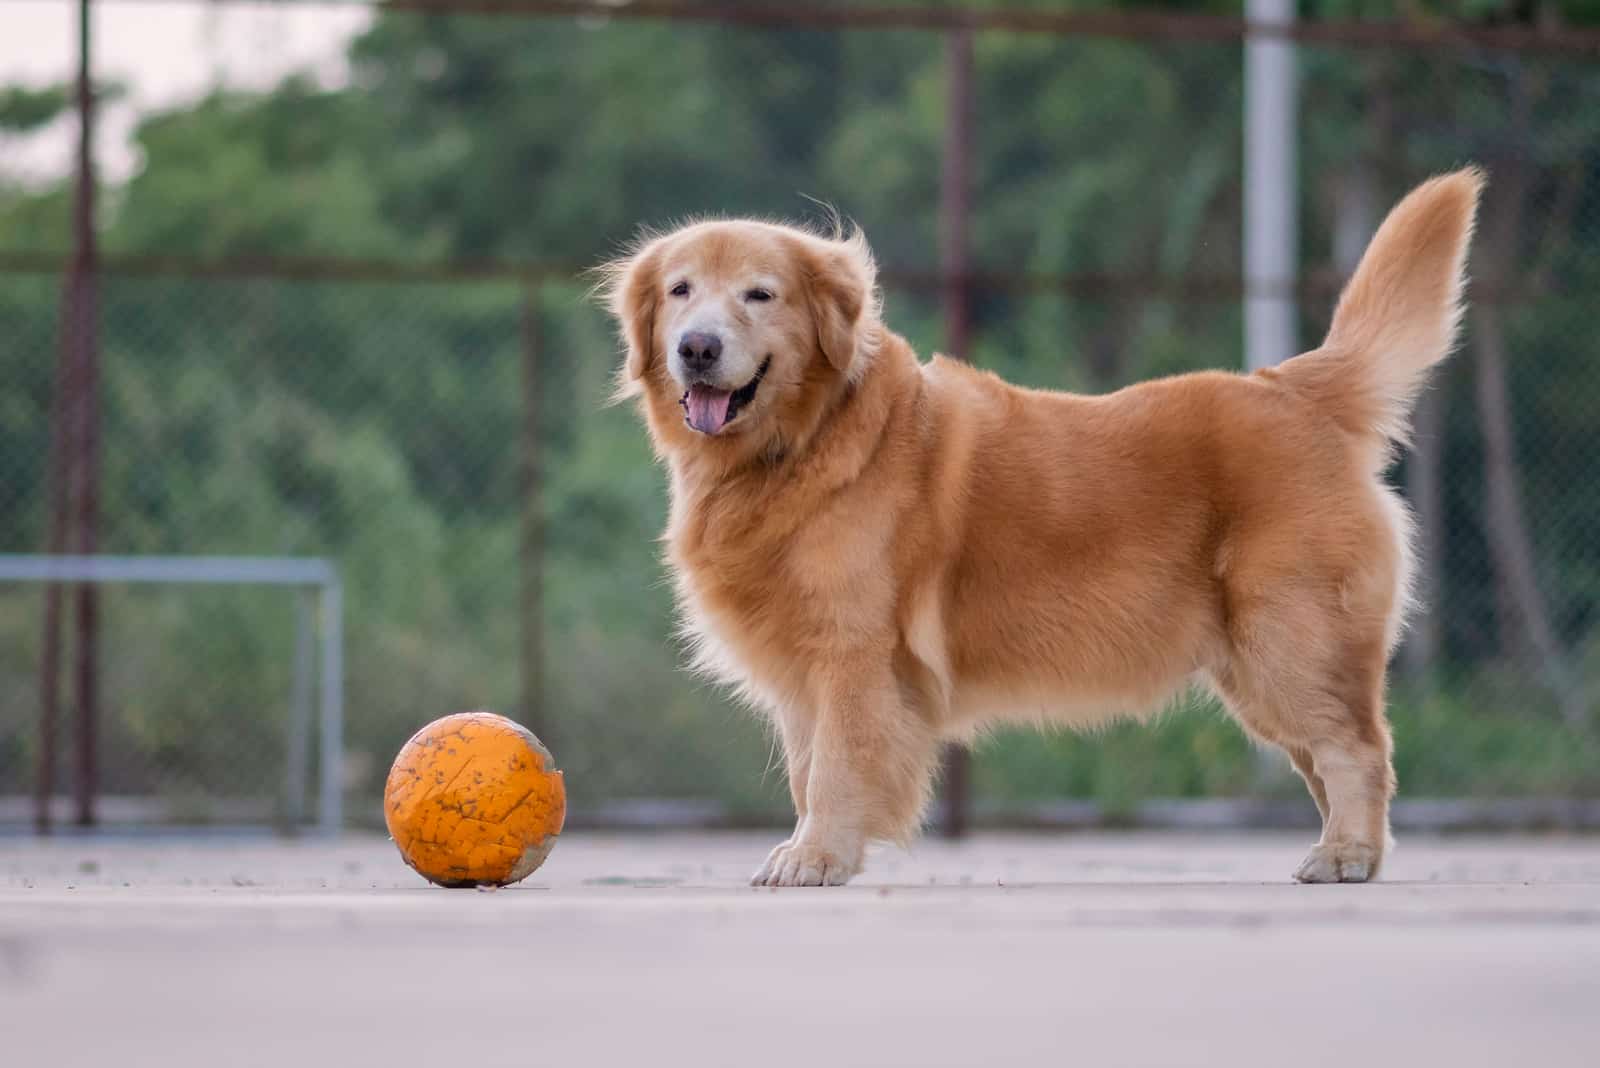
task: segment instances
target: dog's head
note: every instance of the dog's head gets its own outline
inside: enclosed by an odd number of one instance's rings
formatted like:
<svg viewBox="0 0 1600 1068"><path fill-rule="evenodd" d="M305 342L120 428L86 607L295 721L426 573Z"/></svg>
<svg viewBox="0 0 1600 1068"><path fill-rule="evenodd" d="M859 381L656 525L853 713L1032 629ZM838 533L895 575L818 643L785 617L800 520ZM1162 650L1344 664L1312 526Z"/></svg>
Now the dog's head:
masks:
<svg viewBox="0 0 1600 1068"><path fill-rule="evenodd" d="M604 289L628 350L620 378L621 396L640 396L657 442L670 451L701 449L730 457L751 455L798 439L813 429L831 397L864 374L873 357L880 328L872 256L860 232L824 237L786 226L750 221L700 222L645 241L631 255L609 266Z"/></svg>

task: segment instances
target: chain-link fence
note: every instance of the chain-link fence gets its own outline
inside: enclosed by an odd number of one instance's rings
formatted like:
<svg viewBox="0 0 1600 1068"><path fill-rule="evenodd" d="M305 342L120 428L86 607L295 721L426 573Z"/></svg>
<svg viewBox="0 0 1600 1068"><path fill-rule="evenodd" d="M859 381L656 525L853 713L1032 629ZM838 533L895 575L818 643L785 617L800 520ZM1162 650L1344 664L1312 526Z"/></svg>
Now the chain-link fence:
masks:
<svg viewBox="0 0 1600 1068"><path fill-rule="evenodd" d="M574 268L604 260L637 226L703 213L805 216L817 195L862 224L887 269L886 318L926 354L942 344L938 220L947 113L945 33L884 17L867 29L785 27L765 8L759 22L381 12L349 44L350 80L330 86L292 78L271 92L219 92L142 121L135 176L102 190L100 551L328 556L347 588L347 784L352 819L370 823L387 760L418 724L461 707L493 707L532 719L567 769L575 814L635 798L694 799L752 819L783 809L785 793L760 725L681 671L658 546L665 487L632 412L605 406L617 345ZM1398 659L1392 705L1402 797L1573 797L1600 793L1594 738L1600 729L1600 330L1600 53L1555 34L1390 43L1366 26L1356 42L1313 40L1298 47L1301 253L1301 341L1316 343L1343 274L1389 203L1416 179L1469 160L1490 169L1467 338L1419 413L1417 450L1394 472L1422 519L1427 607ZM1100 392L1147 376L1241 363L1242 47L1222 23L1217 33L980 31L975 37L970 215L970 359L1023 383ZM293 599L268 590L110 590L101 595L101 788L108 796L155 799L157 814L198 819L261 811L281 782L295 636ZM1298 786L1263 769L1236 728L1210 710L1092 736L1001 734L977 750L977 800L1005 810L1061 799L1092 799L1114 814L1145 798L1297 796ZM0 553L42 552L49 518L50 425L68 225L67 185L0 184ZM0 796L26 795L37 758L41 593L0 587Z"/></svg>

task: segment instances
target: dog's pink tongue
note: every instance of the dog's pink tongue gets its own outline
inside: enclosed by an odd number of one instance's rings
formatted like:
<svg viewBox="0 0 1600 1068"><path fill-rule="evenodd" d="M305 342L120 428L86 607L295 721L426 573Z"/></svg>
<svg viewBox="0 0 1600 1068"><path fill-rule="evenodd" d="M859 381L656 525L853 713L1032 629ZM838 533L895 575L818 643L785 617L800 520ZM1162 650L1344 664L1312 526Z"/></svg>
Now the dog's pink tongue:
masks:
<svg viewBox="0 0 1600 1068"><path fill-rule="evenodd" d="M719 390L703 385L695 385L690 388L686 400L686 410L689 423L695 430L708 434L716 434L725 424L731 397L731 391Z"/></svg>

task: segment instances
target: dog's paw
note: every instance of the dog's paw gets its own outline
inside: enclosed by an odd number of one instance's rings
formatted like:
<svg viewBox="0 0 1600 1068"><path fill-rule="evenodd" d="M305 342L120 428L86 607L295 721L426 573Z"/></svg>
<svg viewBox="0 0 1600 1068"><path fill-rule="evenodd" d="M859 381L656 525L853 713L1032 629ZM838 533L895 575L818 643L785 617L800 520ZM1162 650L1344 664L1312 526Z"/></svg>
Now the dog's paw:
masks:
<svg viewBox="0 0 1600 1068"><path fill-rule="evenodd" d="M848 863L839 854L805 842L785 842L774 849L763 866L751 879L752 886L827 886L842 885L859 870L859 865Z"/></svg>
<svg viewBox="0 0 1600 1068"><path fill-rule="evenodd" d="M1339 843L1319 843L1313 847L1294 874L1295 879L1303 883L1356 883L1369 881L1376 874L1381 855L1373 846L1359 843L1343 842Z"/></svg>

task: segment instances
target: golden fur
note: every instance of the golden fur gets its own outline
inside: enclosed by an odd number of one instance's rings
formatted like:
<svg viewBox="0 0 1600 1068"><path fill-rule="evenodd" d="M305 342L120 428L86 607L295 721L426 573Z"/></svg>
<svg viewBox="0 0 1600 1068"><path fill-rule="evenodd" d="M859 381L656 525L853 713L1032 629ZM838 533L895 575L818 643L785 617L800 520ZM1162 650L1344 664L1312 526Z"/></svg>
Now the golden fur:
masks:
<svg viewBox="0 0 1600 1068"><path fill-rule="evenodd" d="M1003 720L1092 725L1153 708L1191 684L1210 685L1253 737L1285 747L1324 815L1323 834L1295 875L1305 881L1362 881L1376 874L1386 846L1392 748L1383 708L1385 667L1408 606L1410 518L1382 476L1428 368L1449 354L1459 316L1464 264L1483 176L1473 168L1428 181L1397 206L1380 229L1342 296L1323 347L1252 375L1208 371L1140 384L1102 397L1029 390L941 356L925 364L880 320L871 255L861 235L829 237L747 220L700 223L651 239L611 268L606 291L628 347L621 391L637 399L672 483L667 549L699 668L739 688L770 715L780 737L799 822L754 879L768 885L839 884L859 870L869 840L908 838L921 823L941 743ZM711 390L734 390L767 368L748 403L713 434L691 429L683 412L691 379L679 354L685 331L714 329L726 344Z"/></svg>

